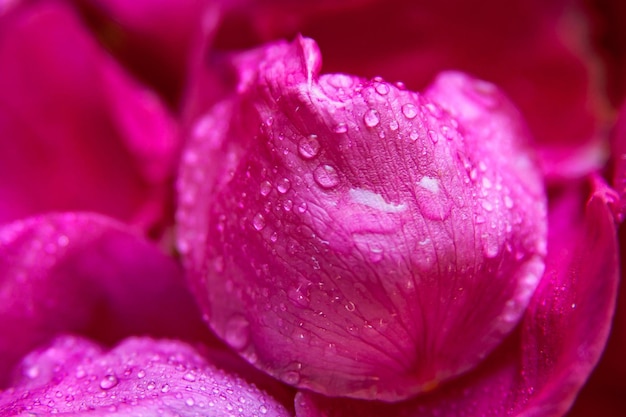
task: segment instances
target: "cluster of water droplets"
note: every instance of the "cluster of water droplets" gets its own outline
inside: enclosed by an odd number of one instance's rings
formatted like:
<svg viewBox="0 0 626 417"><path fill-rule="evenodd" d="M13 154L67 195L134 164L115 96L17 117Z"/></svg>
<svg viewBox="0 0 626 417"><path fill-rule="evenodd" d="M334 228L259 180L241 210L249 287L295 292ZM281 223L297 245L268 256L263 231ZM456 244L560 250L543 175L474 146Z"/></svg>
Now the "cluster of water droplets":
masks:
<svg viewBox="0 0 626 417"><path fill-rule="evenodd" d="M156 342L144 340L130 340L109 354L104 354L97 358L87 357L79 363L68 362L57 365L49 362L30 364L23 371L25 377L32 380L50 377L50 381L43 381L44 390L25 390L21 393L19 387L12 389L15 400L8 408L14 412L31 412L37 415L42 412L49 414L76 412L98 409L132 414L134 410L152 410L155 414L172 413L183 416L198 416L216 413L241 417L272 415L289 415L269 395L238 377L209 365L187 346L177 342ZM66 338L60 343L71 344L75 338ZM141 350L149 343L154 350ZM96 353L88 348L88 354ZM65 354L62 350L54 354ZM40 365L47 369L42 372Z"/></svg>

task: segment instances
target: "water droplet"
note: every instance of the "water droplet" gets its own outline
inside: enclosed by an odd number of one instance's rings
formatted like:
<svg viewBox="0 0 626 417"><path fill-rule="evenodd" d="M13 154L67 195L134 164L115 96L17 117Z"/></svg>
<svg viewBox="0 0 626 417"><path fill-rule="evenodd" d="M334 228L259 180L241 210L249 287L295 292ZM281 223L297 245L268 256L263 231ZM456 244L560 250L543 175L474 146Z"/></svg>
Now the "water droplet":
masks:
<svg viewBox="0 0 626 417"><path fill-rule="evenodd" d="M284 201L283 202L283 209L288 212L292 210L293 206L293 201L289 199L288 199Z"/></svg>
<svg viewBox="0 0 626 417"><path fill-rule="evenodd" d="M491 212L493 209L494 208L490 201L483 201L481 205L482 205L483 209L484 209L489 212Z"/></svg>
<svg viewBox="0 0 626 417"><path fill-rule="evenodd" d="M279 193L284 194L289 190L291 184L289 179L285 178L281 178L277 183L276 187Z"/></svg>
<svg viewBox="0 0 626 417"><path fill-rule="evenodd" d="M187 398L185 402L187 406L191 406L190 407L194 405L195 403L194 399L192 398Z"/></svg>
<svg viewBox="0 0 626 417"><path fill-rule="evenodd" d="M260 186L260 191L261 195L266 196L270 193L272 186L272 184L268 181L263 181Z"/></svg>
<svg viewBox="0 0 626 417"><path fill-rule="evenodd" d="M314 178L318 185L324 188L329 189L334 187L338 185L339 181L339 177L337 172L334 167L325 164L317 167L314 172Z"/></svg>
<svg viewBox="0 0 626 417"><path fill-rule="evenodd" d="M419 137L418 133L415 131L411 131L409 136L411 140L416 141Z"/></svg>
<svg viewBox="0 0 626 417"><path fill-rule="evenodd" d="M388 85L384 83L378 83L375 87L376 92L381 95L386 95L388 94L390 90Z"/></svg>
<svg viewBox="0 0 626 417"><path fill-rule="evenodd" d="M389 126L390 130L394 131L398 130L399 126L398 122L395 120L394 120L390 122Z"/></svg>
<svg viewBox="0 0 626 417"><path fill-rule="evenodd" d="M273 232L271 236L270 235L270 240L273 244L274 243L278 240L278 236L277 232Z"/></svg>
<svg viewBox="0 0 626 417"><path fill-rule="evenodd" d="M371 262L375 263L380 262L383 258L384 252L382 248L372 248L371 250L370 248L369 258Z"/></svg>
<svg viewBox="0 0 626 417"><path fill-rule="evenodd" d="M146 375L145 369L144 371L143 369L138 372L137 376L139 379L143 379Z"/></svg>
<svg viewBox="0 0 626 417"><path fill-rule="evenodd" d="M170 391L170 387L169 384L164 384L161 389L161 392L166 393Z"/></svg>
<svg viewBox="0 0 626 417"><path fill-rule="evenodd" d="M347 132L348 128L346 124L344 123L340 123L335 126L334 131L336 133L343 133Z"/></svg>
<svg viewBox="0 0 626 417"><path fill-rule="evenodd" d="M270 118L266 119L265 123L268 127L273 125L273 121L274 121L272 117L268 117Z"/></svg>
<svg viewBox="0 0 626 417"><path fill-rule="evenodd" d="M224 337L227 343L235 349L240 350L244 348L248 344L249 338L249 322L243 315L235 314L227 321Z"/></svg>
<svg viewBox="0 0 626 417"><path fill-rule="evenodd" d="M267 414L268 410L266 406L265 405L261 405L259 408L259 412L262 414Z"/></svg>
<svg viewBox="0 0 626 417"><path fill-rule="evenodd" d="M432 103L427 103L425 106L428 111L434 116L437 118L440 118L442 114L440 108Z"/></svg>
<svg viewBox="0 0 626 417"><path fill-rule="evenodd" d="M306 212L308 207L307 203L303 201L303 202L300 203L298 207L298 212L302 214Z"/></svg>
<svg viewBox="0 0 626 417"><path fill-rule="evenodd" d="M364 114L363 119L365 124L369 127L374 127L379 124L380 120L380 117L378 113L375 109L370 109Z"/></svg>
<svg viewBox="0 0 626 417"><path fill-rule="evenodd" d="M147 384L146 388L150 391L155 389L156 385L157 384L153 381L151 381Z"/></svg>
<svg viewBox="0 0 626 417"><path fill-rule="evenodd" d="M111 389L119 384L119 379L114 375L108 374L110 375L107 375L101 380L99 385L101 389L106 390L107 390Z"/></svg>
<svg viewBox="0 0 626 417"><path fill-rule="evenodd" d="M320 150L320 144L315 133L301 139L298 145L298 150L301 157L305 159L311 159L317 156Z"/></svg>
<svg viewBox="0 0 626 417"><path fill-rule="evenodd" d="M395 83L396 87L401 90L405 90L406 89L406 85L403 82L399 81Z"/></svg>
<svg viewBox="0 0 626 417"><path fill-rule="evenodd" d="M490 189L492 186L492 182L487 177L483 177L482 182L483 188L488 189Z"/></svg>
<svg viewBox="0 0 626 417"><path fill-rule="evenodd" d="M351 312L355 311L355 304L351 301L350 301L344 306L347 311Z"/></svg>
<svg viewBox="0 0 626 417"><path fill-rule="evenodd" d="M259 231L263 230L266 224L264 216L260 213L257 213L254 217L252 221L253 227L258 231Z"/></svg>
<svg viewBox="0 0 626 417"><path fill-rule="evenodd" d="M430 130L429 129L428 134L433 143L437 143L438 141L438 135L434 130Z"/></svg>
<svg viewBox="0 0 626 417"><path fill-rule="evenodd" d="M183 376L182 378L187 381L191 382L195 382L196 380L196 376L191 372L189 372L184 375Z"/></svg>
<svg viewBox="0 0 626 417"><path fill-rule="evenodd" d="M513 208L514 204L514 203L511 197L507 195L505 195L504 198L504 203L505 207L509 209Z"/></svg>
<svg viewBox="0 0 626 417"><path fill-rule="evenodd" d="M402 112L406 118L411 119L415 118L417 115L417 110L416 106L411 103L407 103L402 106Z"/></svg>
<svg viewBox="0 0 626 417"><path fill-rule="evenodd" d="M296 371L288 371L284 373L283 372L282 378L284 382L290 385L294 385L298 383L300 380L300 374Z"/></svg>

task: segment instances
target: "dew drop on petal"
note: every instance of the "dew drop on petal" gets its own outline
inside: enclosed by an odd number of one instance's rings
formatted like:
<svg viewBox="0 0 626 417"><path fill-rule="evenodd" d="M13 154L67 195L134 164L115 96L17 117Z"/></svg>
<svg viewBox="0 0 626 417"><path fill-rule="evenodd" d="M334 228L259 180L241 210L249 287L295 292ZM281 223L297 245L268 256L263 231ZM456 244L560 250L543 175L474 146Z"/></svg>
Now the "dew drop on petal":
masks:
<svg viewBox="0 0 626 417"><path fill-rule="evenodd" d="M394 131L398 130L399 126L398 122L395 120L394 120L390 122L389 126L390 130Z"/></svg>
<svg viewBox="0 0 626 417"><path fill-rule="evenodd" d="M113 388L119 384L119 379L114 375L108 374L110 375L107 375L101 380L99 385L101 389L106 390L112 389Z"/></svg>
<svg viewBox="0 0 626 417"><path fill-rule="evenodd" d="M348 128L346 124L344 123L340 123L335 126L334 131L336 133L343 133L347 132Z"/></svg>
<svg viewBox="0 0 626 417"><path fill-rule="evenodd" d="M276 187L279 193L283 194L287 192L290 188L291 184L290 180L286 178L281 178L277 183Z"/></svg>
<svg viewBox="0 0 626 417"><path fill-rule="evenodd" d="M248 344L249 338L249 322L243 315L235 314L230 318L226 324L226 330L225 328L224 338L227 343L235 349L240 350L244 348Z"/></svg>
<svg viewBox="0 0 626 417"><path fill-rule="evenodd" d="M270 193L272 185L269 181L263 181L260 186L260 191L261 195L266 196Z"/></svg>
<svg viewBox="0 0 626 417"><path fill-rule="evenodd" d="M329 189L334 187L338 185L339 181L339 177L337 172L334 167L325 164L317 167L314 172L314 178L318 185L325 189Z"/></svg>
<svg viewBox="0 0 626 417"><path fill-rule="evenodd" d="M386 95L388 94L390 90L388 85L384 83L378 83L375 88L376 92L381 95Z"/></svg>
<svg viewBox="0 0 626 417"><path fill-rule="evenodd" d="M320 150L320 144L317 135L311 134L311 135L301 138L298 145L298 150L301 157L305 159L311 159L317 156Z"/></svg>
<svg viewBox="0 0 626 417"><path fill-rule="evenodd" d="M257 213L254 217L252 221L253 227L258 231L260 231L264 229L266 223L264 217L261 213Z"/></svg>
<svg viewBox="0 0 626 417"><path fill-rule="evenodd" d="M411 119L415 118L417 115L417 110L416 106L411 103L407 103L402 106L402 112L406 118Z"/></svg>
<svg viewBox="0 0 626 417"><path fill-rule="evenodd" d="M380 120L380 117L378 113L375 109L370 109L364 114L363 119L365 124L369 127L374 127L379 124Z"/></svg>

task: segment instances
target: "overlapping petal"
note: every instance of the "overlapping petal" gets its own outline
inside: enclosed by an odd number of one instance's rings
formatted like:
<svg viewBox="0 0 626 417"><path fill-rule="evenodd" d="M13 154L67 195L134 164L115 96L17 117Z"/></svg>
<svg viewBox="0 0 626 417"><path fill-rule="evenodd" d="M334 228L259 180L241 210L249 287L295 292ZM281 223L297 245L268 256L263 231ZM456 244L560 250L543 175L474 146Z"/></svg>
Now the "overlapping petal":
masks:
<svg viewBox="0 0 626 417"><path fill-rule="evenodd" d="M14 386L8 390L0 393L0 415L43 414L83 415L98 416L190 416L207 415L219 417L238 416L259 416L278 417L291 415L283 405L269 394L244 380L235 374L223 370L187 344L177 341L160 341L147 338L133 338L125 340L112 350L107 352L97 345L84 339L73 337L62 337L55 340L50 347L34 352L25 358L19 368Z"/></svg>
<svg viewBox="0 0 626 417"><path fill-rule="evenodd" d="M238 95L217 105L198 125L185 156L180 186L180 250L186 254L195 290L214 330L253 364L288 383L331 395L396 400L434 388L443 381L472 368L508 334L519 320L543 272L545 244L545 210L542 184L526 149L527 133L512 105L492 86L457 73L443 74L423 96L376 79L371 82L342 74L319 75L321 60L315 43L308 39L298 39L292 44L276 43L234 59L239 78ZM211 167L206 160L219 162Z"/></svg>
<svg viewBox="0 0 626 417"><path fill-rule="evenodd" d="M98 215L68 213L41 216L11 223L0 228L0 386L5 384L10 370L23 355L58 334L70 332L87 334L102 342L111 343L133 334L144 334L210 341L195 304L184 283L182 270L176 262L122 224Z"/></svg>
<svg viewBox="0 0 626 417"><path fill-rule="evenodd" d="M596 178L585 206L581 191L574 186L551 201L550 228L546 273L529 307L521 327L476 370L449 384L439 388L437 392L394 405L339 399L332 399L305 392L300 393L296 399L296 416L303 417L376 416L380 415L393 416L550 416L563 415L571 405L577 392L585 381L599 357L607 337L616 296L618 267L612 192Z"/></svg>
<svg viewBox="0 0 626 417"><path fill-rule="evenodd" d="M31 5L17 6L1 18L0 37L0 141L2 148L0 155L0 222L6 222L49 211L84 210L95 211L148 228L161 221L167 213L165 208L178 150L177 127L157 97L132 79L99 47L68 6L58 2L41 2Z"/></svg>

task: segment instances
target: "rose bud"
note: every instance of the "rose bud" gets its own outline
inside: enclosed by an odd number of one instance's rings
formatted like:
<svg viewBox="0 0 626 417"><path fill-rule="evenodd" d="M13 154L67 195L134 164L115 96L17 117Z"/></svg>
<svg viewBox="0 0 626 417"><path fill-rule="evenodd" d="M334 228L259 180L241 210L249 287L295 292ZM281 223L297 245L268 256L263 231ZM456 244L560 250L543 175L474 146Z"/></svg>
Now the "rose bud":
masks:
<svg viewBox="0 0 626 417"><path fill-rule="evenodd" d="M231 59L238 76L237 93L214 106L196 125L184 155L179 187L179 247L185 258L195 293L213 330L252 364L289 384L328 395L396 401L436 388L440 383L476 367L516 327L543 273L546 241L546 202L541 178L526 147L529 135L516 110L493 85L453 72L441 74L423 95L377 79L371 81L343 74L320 75L321 55L312 39L297 38L292 44L278 42Z"/></svg>
<svg viewBox="0 0 626 417"><path fill-rule="evenodd" d="M107 353L96 344L77 337L65 336L56 339L48 348L33 352L24 359L16 375L16 382L14 386L0 395L0 414L4 416L13 415L46 415L51 414L105 416L196 416L200 415L221 416L260 416L285 417L291 415L280 402L266 392L247 382L235 374L219 368L185 343L177 341L160 341L147 338L135 338L127 339Z"/></svg>

